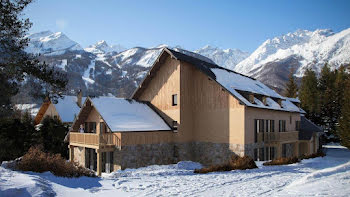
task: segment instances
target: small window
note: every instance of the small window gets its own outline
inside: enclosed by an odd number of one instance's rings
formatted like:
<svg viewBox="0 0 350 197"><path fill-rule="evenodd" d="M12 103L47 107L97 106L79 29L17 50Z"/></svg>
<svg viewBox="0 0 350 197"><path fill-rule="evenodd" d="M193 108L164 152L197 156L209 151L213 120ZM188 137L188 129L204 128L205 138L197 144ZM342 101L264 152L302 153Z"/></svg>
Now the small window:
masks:
<svg viewBox="0 0 350 197"><path fill-rule="evenodd" d="M178 102L177 101L177 94L173 94L172 97L172 106L177 106Z"/></svg>

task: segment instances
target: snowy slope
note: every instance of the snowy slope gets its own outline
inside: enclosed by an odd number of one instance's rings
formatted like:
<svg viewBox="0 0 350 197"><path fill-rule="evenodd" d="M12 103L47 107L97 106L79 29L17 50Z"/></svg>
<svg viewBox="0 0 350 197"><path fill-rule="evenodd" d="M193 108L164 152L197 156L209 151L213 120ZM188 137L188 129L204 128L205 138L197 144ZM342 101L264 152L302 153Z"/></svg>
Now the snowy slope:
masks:
<svg viewBox="0 0 350 197"><path fill-rule="evenodd" d="M13 171L6 168L4 164L0 167L0 196L73 196L77 195L82 196L349 196L350 192L350 151L344 147L338 146L327 146L326 152L327 156L323 158L319 158L304 160L300 163L282 166L264 166L259 162L257 162L259 169L201 174L194 174L193 170L202 166L198 163L186 161L171 165L157 165L136 169L131 169L122 170L109 174L102 174L102 178L90 178L86 177L76 178L68 178L56 177L50 173L38 173Z"/></svg>
<svg viewBox="0 0 350 197"><path fill-rule="evenodd" d="M216 47L212 47L208 45L204 47L195 51L194 52L209 58L215 62L217 64L221 66L229 69L234 70L236 65L242 61L249 56L249 53L247 52L242 51L238 49L221 49Z"/></svg>
<svg viewBox="0 0 350 197"><path fill-rule="evenodd" d="M81 46L77 43L74 41L70 39L64 34L62 32L58 32L54 33L50 31L43 31L45 32L41 32L29 35L28 37L30 40L29 45L26 49L26 52L30 53L39 54L37 53L48 55L57 55L65 53L68 50L74 51L77 50L83 50Z"/></svg>
<svg viewBox="0 0 350 197"><path fill-rule="evenodd" d="M324 29L313 31L301 30L278 37L273 38L266 41L253 52L248 58L241 62L236 66L235 71L252 76L259 77L267 65L278 62L282 62L291 58L295 58L299 64L296 67L296 76L301 77L303 74L306 68L313 68L316 72L320 71L323 65L327 62L334 68L338 67L342 64L350 62L349 55L350 57L350 28L334 34L331 30Z"/></svg>

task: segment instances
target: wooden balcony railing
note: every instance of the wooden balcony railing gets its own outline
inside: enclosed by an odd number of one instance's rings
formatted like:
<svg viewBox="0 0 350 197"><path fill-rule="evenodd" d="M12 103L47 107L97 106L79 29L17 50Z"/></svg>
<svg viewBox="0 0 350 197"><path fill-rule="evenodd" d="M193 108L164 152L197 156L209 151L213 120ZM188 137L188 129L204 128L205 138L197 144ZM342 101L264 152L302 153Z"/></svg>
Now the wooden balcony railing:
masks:
<svg viewBox="0 0 350 197"><path fill-rule="evenodd" d="M85 145L100 147L101 146L115 146L120 147L121 145L121 141L117 136L112 133L105 133L100 135L93 133L86 133L70 132L70 143Z"/></svg>
<svg viewBox="0 0 350 197"><path fill-rule="evenodd" d="M267 142L265 143L272 142L278 142L289 141L293 141L298 140L299 131L290 131L288 132L270 132L258 133L258 142Z"/></svg>

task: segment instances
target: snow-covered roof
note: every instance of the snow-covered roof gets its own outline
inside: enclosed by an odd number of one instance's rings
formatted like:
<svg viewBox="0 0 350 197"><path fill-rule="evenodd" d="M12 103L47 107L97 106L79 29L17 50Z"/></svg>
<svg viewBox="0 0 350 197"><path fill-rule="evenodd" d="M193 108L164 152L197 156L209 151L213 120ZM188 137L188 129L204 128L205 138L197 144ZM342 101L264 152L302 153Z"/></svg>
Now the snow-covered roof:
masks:
<svg viewBox="0 0 350 197"><path fill-rule="evenodd" d="M187 62L191 64L200 70L218 83L227 90L234 96L246 105L252 107L284 111L304 113L306 112L300 108L293 103L300 103L299 99L293 98L287 98L280 95L276 92L264 84L259 81L255 79L241 74L236 72L202 60L192 56L189 56L183 53L166 48L165 50L173 56L178 59ZM248 93L253 93L254 99L254 103L252 103L243 96L242 93ZM260 99L259 101L258 97L266 96L266 106ZM274 100L282 99L281 106Z"/></svg>
<svg viewBox="0 0 350 197"><path fill-rule="evenodd" d="M171 130L171 129L158 114L154 111L145 103L134 100L121 98L111 97L96 97L94 98L89 98L92 102L92 104L100 114L106 123L113 132L138 131L156 131Z"/></svg>
<svg viewBox="0 0 350 197"><path fill-rule="evenodd" d="M237 90L246 91L262 95L278 98L282 98L279 94L259 81L246 76L244 76L235 72L224 69L218 68L211 68L211 71L215 74L216 78L216 81L220 83L222 85L227 89L233 89Z"/></svg>
<svg viewBox="0 0 350 197"><path fill-rule="evenodd" d="M73 122L76 115L77 116L79 114L80 108L77 104L77 97L75 96L65 96L62 98L57 99L57 103L53 103L60 117L62 122ZM84 103L86 98L87 97L82 97L82 103Z"/></svg>

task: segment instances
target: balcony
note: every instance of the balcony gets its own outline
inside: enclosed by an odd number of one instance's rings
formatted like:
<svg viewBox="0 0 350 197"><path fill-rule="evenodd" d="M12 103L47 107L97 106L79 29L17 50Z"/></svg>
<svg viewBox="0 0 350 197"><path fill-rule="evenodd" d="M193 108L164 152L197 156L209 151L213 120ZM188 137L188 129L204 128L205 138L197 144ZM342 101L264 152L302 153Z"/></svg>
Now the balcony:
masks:
<svg viewBox="0 0 350 197"><path fill-rule="evenodd" d="M282 142L297 141L298 139L299 131L290 131L288 132L270 132L258 133L258 142L263 142L267 143L276 142Z"/></svg>
<svg viewBox="0 0 350 197"><path fill-rule="evenodd" d="M107 148L111 148L115 147L120 148L121 146L121 141L117 136L112 133L97 134L95 133L86 133L70 132L70 145L98 149Z"/></svg>

